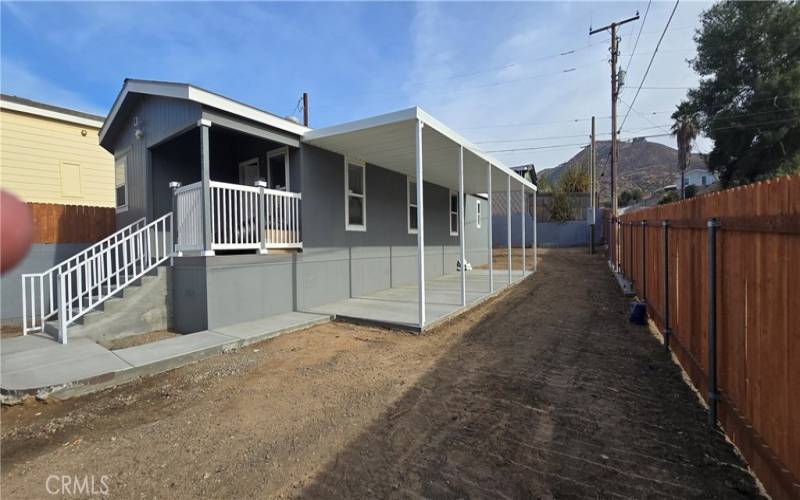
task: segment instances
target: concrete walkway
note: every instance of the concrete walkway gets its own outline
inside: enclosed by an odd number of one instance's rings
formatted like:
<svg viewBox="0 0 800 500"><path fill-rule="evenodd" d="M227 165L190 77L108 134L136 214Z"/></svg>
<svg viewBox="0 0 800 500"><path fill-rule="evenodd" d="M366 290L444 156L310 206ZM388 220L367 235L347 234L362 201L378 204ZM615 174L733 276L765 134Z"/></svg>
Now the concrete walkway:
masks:
<svg viewBox="0 0 800 500"><path fill-rule="evenodd" d="M87 338L74 338L65 345L61 345L48 336L39 334L3 339L0 343L0 394L11 398L40 392L65 397L75 396L119 384L141 376L159 373L214 354L264 340L286 332L305 328L334 318L372 323L418 331L417 286L412 284L387 289L298 312L287 313L268 318L180 336L132 347L111 351ZM462 311L460 274L456 273L426 280L427 320L425 328L429 328ZM466 284L468 309L523 278L522 270L512 271L510 283L507 270L494 270L494 291L490 292L488 269L468 271Z"/></svg>
<svg viewBox="0 0 800 500"><path fill-rule="evenodd" d="M407 329L418 330L418 289L415 283L382 290L309 309L309 312L332 315L338 318L374 323L389 326L397 326ZM460 273L454 273L426 280L426 330L462 311ZM507 270L493 270L494 291L490 293L489 278L489 271L485 269L476 269L467 273L466 290L467 307L473 307L490 296L509 286L509 275ZM511 285L524 278L521 270L513 270L511 276ZM529 270L524 276L531 275Z"/></svg>
<svg viewBox="0 0 800 500"><path fill-rule="evenodd" d="M142 345L111 351L87 338L75 338L63 346L45 335L36 334L0 340L0 393L12 397L41 391L65 397L81 394L121 383L137 377L161 372L213 354L270 338L286 332L304 328L330 320L330 315L296 312L292 312L260 320L175 337Z"/></svg>

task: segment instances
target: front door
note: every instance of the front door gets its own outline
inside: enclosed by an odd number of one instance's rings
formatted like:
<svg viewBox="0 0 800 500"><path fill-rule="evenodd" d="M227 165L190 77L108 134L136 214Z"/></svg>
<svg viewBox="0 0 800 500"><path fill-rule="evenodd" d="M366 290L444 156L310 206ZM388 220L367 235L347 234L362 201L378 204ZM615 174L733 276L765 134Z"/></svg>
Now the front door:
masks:
<svg viewBox="0 0 800 500"><path fill-rule="evenodd" d="M270 188L278 190L289 191L289 169L288 148L284 147L267 153L268 175L268 180Z"/></svg>
<svg viewBox="0 0 800 500"><path fill-rule="evenodd" d="M253 158L239 164L239 181L241 185L250 186L254 186L257 180L262 180L259 171L259 158Z"/></svg>

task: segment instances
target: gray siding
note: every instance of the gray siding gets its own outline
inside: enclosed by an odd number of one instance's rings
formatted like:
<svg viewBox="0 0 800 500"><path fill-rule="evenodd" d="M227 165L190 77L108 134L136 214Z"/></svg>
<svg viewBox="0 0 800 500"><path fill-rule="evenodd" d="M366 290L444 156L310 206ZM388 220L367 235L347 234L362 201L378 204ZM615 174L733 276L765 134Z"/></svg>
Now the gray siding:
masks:
<svg viewBox="0 0 800 500"><path fill-rule="evenodd" d="M116 117L119 122L112 137L106 139L104 146L118 158L121 154L128 154L127 173L128 211L117 213L117 227L122 227L141 217L153 218L153 207L149 188L152 182L150 171L150 147L179 130L197 122L201 116L201 106L196 103L177 99L153 96L139 96L126 103L125 110ZM133 122L134 116L139 118L144 135L142 139L135 139Z"/></svg>
<svg viewBox="0 0 800 500"><path fill-rule="evenodd" d="M303 199L302 223L304 251L298 255L297 280L298 308L307 308L396 286L416 283L417 269L417 237L407 230L407 183L404 175L370 164L366 168L366 231L346 231L344 209L344 159L342 155L304 144L301 148L302 157ZM460 251L458 236L451 236L449 226L449 189L426 182L424 188L426 276L430 278L455 272ZM465 243L467 260L476 266L488 263L488 212L484 200L481 229L476 226L476 198L468 195L465 204Z"/></svg>

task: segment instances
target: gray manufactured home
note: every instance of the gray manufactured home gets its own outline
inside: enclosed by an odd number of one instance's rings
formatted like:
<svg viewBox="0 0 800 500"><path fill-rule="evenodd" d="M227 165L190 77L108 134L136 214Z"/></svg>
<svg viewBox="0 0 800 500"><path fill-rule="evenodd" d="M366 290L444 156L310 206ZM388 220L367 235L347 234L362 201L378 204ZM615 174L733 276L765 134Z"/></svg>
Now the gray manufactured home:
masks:
<svg viewBox="0 0 800 500"><path fill-rule="evenodd" d="M100 131L100 145L114 155L118 233L78 261L28 281L28 293L40 287L44 300L26 312L26 329L37 329L54 322L52 329L65 341L67 328L132 282L158 268L167 268L168 282L165 288L169 327L182 333L212 329L300 310L422 329L526 275L524 268L507 270L492 270L491 192L535 193L535 187L418 107L314 131L294 122L188 84L127 79Z"/></svg>

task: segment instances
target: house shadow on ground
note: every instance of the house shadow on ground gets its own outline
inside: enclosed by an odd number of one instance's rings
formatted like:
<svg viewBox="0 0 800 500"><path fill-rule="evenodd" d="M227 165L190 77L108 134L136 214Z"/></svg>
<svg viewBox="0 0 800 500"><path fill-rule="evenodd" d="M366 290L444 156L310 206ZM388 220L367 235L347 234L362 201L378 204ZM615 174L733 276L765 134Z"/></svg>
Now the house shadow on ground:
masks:
<svg viewBox="0 0 800 500"><path fill-rule="evenodd" d="M343 449L298 493L305 498L460 498L627 497L664 496L718 498L752 497L758 494L753 481L723 435L707 430L704 410L656 339L643 328L629 325L624 318L624 301L600 256L589 256L580 251L551 252L544 258L539 272L489 305L491 312L475 323L425 375L354 440Z"/></svg>

